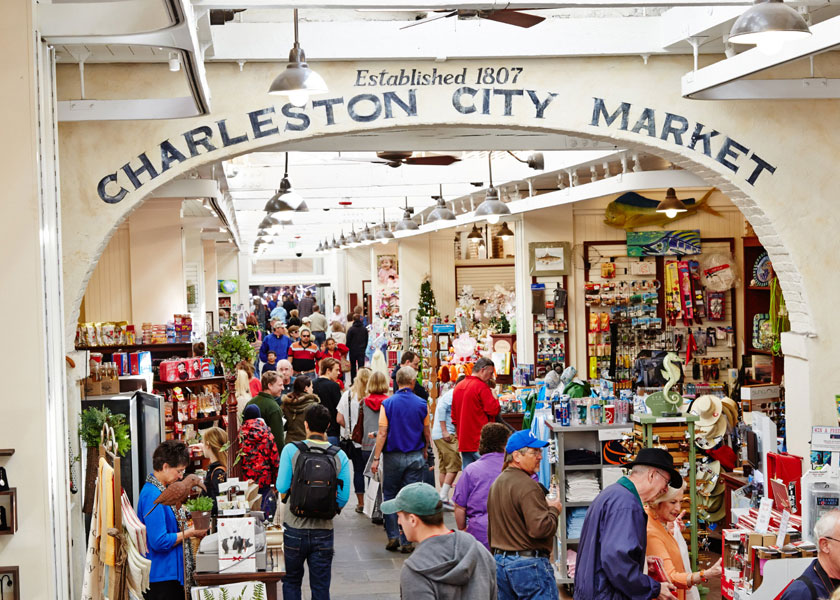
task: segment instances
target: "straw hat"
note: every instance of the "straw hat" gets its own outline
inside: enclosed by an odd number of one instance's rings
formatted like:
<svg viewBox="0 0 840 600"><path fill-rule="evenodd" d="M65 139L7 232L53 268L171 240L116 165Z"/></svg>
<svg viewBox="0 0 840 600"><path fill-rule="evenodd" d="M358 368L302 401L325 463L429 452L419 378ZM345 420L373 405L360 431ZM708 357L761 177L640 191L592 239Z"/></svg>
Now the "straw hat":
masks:
<svg viewBox="0 0 840 600"><path fill-rule="evenodd" d="M697 476L698 490L705 495L710 495L714 490L718 483L721 466L719 461L712 461L708 463L698 463L697 468Z"/></svg>
<svg viewBox="0 0 840 600"><path fill-rule="evenodd" d="M723 502L724 498L724 494L720 493L722 494L712 495L707 498L703 498L701 502L699 503L698 508L704 510L709 513L714 513L719 510Z"/></svg>
<svg viewBox="0 0 840 600"><path fill-rule="evenodd" d="M721 520L725 517L725 504L721 503L721 506L715 511L711 512L701 509L698 512L699 516L705 521L709 523L713 523L717 522Z"/></svg>
<svg viewBox="0 0 840 600"><path fill-rule="evenodd" d="M722 403L720 398L710 395L703 395L694 400L692 404L689 413L698 416L697 426L706 428L716 424L719 421L722 414Z"/></svg>
<svg viewBox="0 0 840 600"><path fill-rule="evenodd" d="M705 491L707 486L703 485L702 489L698 489L698 493L700 494L702 498L711 497L717 496L722 494L725 490L725 484L722 479L723 478L718 478L718 482L712 490L711 492L707 493Z"/></svg>
<svg viewBox="0 0 840 600"><path fill-rule="evenodd" d="M727 417L729 425L734 427L738 421L738 408L736 402L728 398L722 398L721 402L724 413Z"/></svg>
<svg viewBox="0 0 840 600"><path fill-rule="evenodd" d="M695 429L695 436L699 438L705 438L710 444L705 445L709 447L714 447L717 443L711 443L714 440L723 436L726 432L729 418L722 414L717 421L708 426L697 426Z"/></svg>

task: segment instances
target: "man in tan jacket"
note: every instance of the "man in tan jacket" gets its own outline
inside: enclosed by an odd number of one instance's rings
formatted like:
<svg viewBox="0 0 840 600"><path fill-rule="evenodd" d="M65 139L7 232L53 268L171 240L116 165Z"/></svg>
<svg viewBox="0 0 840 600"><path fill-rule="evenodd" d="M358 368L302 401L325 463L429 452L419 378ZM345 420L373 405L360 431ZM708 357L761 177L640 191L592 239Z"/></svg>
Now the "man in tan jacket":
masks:
<svg viewBox="0 0 840 600"><path fill-rule="evenodd" d="M559 514L563 504L557 499L548 500L542 486L531 478L538 471L542 456L542 449L549 443L538 439L529 431L519 431L511 436L506 444L505 468L491 487L488 499L488 538L497 565L498 600L531 599L549 600L558 598L558 591L549 557L552 549L552 540L557 530Z"/></svg>

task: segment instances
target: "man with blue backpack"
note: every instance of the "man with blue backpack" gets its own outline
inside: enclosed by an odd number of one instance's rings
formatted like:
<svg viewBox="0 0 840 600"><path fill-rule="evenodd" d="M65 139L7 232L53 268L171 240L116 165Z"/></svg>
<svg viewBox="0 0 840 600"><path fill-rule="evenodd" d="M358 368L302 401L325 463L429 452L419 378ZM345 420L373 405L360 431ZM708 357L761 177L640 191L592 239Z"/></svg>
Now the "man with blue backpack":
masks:
<svg viewBox="0 0 840 600"><path fill-rule="evenodd" d="M330 600L331 567L334 553L333 519L347 503L350 493L351 477L348 457L336 446L327 441L326 433L331 421L329 410L321 404L316 404L307 410L304 423L306 440L287 444L282 451L276 487L286 505L284 523L284 547L286 571L282 586L284 600L300 600L304 568L304 562L308 564L312 600Z"/></svg>

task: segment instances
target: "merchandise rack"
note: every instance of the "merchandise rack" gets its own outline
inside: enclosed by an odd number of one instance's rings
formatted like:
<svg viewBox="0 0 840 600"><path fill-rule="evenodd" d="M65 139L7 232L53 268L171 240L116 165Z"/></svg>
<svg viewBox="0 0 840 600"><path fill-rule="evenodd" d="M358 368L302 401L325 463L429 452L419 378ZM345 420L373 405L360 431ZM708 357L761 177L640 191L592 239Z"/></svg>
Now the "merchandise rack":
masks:
<svg viewBox="0 0 840 600"><path fill-rule="evenodd" d="M533 315L534 308L532 308L534 354L535 358L535 378L539 379L545 376L548 370L548 363L556 361L539 362L539 341L541 336L563 336L563 361L564 367L569 365L569 343L570 331L568 313L568 294L567 301L562 307L555 307L555 321L561 320L565 325L562 331L558 330L549 330L537 331L537 321L547 322L544 311ZM546 301L553 296L556 284L559 283L561 288L568 292L568 276L555 277L538 276L531 276L531 284L541 283L545 285L545 297Z"/></svg>
<svg viewBox="0 0 840 600"><path fill-rule="evenodd" d="M687 463L688 467L688 480L687 490L689 498L690 522L689 546L692 572L697 570L698 550L697 508L696 466L695 423L700 418L690 414L677 417L658 417L646 414L632 416L634 427L634 433L641 436L642 447L660 447L669 443L654 439L659 435L658 430L664 433L665 428L685 430L688 436L682 435L677 437L686 440L688 447ZM675 467L685 475L679 463L675 460ZM673 454L672 448L667 448L668 452ZM673 435L669 438L676 439Z"/></svg>
<svg viewBox="0 0 840 600"><path fill-rule="evenodd" d="M606 468L620 468L616 466L603 463L603 454L601 446L602 437L606 439L615 439L623 431L629 432L632 428L632 424L589 425L563 427L552 421L545 421L551 430L556 449L557 461L552 467L552 474L556 476L559 483L559 493L562 504L555 541L554 553L556 562L559 566L559 577L555 577L559 585L574 584L574 579L568 576L568 570L566 562L567 551L570 546L575 546L581 541L577 538L567 538L567 508L588 507L592 502L567 502L565 483L567 471L596 471L600 486L603 490L602 470ZM564 454L567 445L570 449L584 447L595 452L599 458L599 464L566 466Z"/></svg>

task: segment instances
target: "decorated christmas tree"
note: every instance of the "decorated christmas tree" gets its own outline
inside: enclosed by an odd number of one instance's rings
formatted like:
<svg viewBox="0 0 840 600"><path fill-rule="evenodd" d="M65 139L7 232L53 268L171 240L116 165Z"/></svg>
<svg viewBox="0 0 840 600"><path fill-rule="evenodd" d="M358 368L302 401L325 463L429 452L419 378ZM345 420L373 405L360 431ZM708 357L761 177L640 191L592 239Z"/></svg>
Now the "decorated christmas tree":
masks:
<svg viewBox="0 0 840 600"><path fill-rule="evenodd" d="M430 281L427 277L421 285L420 292L420 296L418 304L418 317L432 317L437 315L436 300L431 285Z"/></svg>

